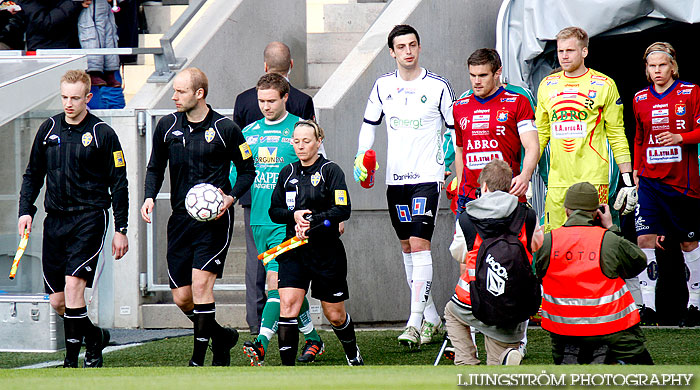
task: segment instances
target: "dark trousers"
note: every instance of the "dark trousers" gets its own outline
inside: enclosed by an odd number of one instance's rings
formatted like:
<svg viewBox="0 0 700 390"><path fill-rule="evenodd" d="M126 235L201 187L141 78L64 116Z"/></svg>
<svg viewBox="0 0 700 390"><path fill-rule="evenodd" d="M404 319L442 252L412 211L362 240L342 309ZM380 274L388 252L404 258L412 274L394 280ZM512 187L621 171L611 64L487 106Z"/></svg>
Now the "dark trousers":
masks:
<svg viewBox="0 0 700 390"><path fill-rule="evenodd" d="M251 211L250 206L243 206L244 214L246 245L246 264L245 273L246 295L246 321L252 333L259 333L262 313L266 300L265 289L266 273L261 261L257 257L258 253L255 244L250 224L250 217Z"/></svg>

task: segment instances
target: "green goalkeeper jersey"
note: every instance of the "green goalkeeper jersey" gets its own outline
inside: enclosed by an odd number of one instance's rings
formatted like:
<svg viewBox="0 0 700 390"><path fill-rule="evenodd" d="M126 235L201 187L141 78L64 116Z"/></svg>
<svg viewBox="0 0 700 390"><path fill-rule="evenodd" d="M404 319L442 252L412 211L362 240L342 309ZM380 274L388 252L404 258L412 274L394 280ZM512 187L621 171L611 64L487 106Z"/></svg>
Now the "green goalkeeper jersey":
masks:
<svg viewBox="0 0 700 390"><path fill-rule="evenodd" d="M271 197L277 181L279 174L283 167L298 160L292 144L292 136L295 123L301 119L289 113L280 121L269 125L264 118L250 124L242 130L243 135L253 154L256 172L256 177L250 191L252 199L250 225L276 225L270 219L268 212L271 202ZM235 184L236 172L233 168L230 175L231 182Z"/></svg>

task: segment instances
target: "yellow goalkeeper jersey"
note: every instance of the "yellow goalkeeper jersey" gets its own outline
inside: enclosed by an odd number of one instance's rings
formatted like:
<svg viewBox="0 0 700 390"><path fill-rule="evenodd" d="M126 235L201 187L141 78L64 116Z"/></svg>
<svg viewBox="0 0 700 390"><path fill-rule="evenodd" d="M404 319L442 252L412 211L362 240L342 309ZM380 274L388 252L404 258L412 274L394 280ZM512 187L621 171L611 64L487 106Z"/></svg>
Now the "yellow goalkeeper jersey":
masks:
<svg viewBox="0 0 700 390"><path fill-rule="evenodd" d="M593 184L609 184L609 158L606 142L608 140L617 164L631 162L629 147L624 131L623 114L623 106L615 82L610 78L601 73L589 68L585 74L577 77L566 77L563 71L544 78L539 85L537 100L536 121L541 151L550 143L551 154L550 158L549 187L568 187L575 183L587 181Z"/></svg>

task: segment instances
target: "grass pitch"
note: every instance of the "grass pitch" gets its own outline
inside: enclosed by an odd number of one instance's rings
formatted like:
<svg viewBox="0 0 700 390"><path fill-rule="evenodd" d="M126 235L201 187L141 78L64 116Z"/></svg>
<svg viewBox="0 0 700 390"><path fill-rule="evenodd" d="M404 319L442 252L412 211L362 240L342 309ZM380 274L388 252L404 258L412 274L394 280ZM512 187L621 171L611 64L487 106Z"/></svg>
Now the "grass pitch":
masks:
<svg viewBox="0 0 700 390"><path fill-rule="evenodd" d="M240 342L232 352L232 368L215 367L193 368L184 367L190 356L192 341L191 336L161 340L105 354L105 368L91 370L77 369L0 370L0 389L64 389L77 390L76 385L90 389L149 390L166 389L284 389L288 388L349 389L425 389L460 388L458 375L466 376L473 373L506 374L518 373L540 375L544 370L547 374L612 373L636 374L693 373L697 379L700 373L700 329L644 329L648 347L657 365L653 367L574 366L560 367L552 366L548 333L539 329L529 329L528 354L521 367L454 367L450 361L441 358L440 367L431 367L441 344L436 343L425 346L418 352L408 352L396 342L397 331L358 331L359 344L367 367L347 367L341 346L331 331L320 331L321 336L326 344L326 353L313 364L281 368L275 340L271 341L265 367L248 367L249 361L242 351L242 343L251 336L242 332ZM0 367L9 368L51 360L62 360L63 356L62 352L54 354L32 354L0 353ZM479 334L477 342L483 363L484 357L483 338ZM694 380L692 388L700 388L698 380ZM210 364L211 352L206 363Z"/></svg>

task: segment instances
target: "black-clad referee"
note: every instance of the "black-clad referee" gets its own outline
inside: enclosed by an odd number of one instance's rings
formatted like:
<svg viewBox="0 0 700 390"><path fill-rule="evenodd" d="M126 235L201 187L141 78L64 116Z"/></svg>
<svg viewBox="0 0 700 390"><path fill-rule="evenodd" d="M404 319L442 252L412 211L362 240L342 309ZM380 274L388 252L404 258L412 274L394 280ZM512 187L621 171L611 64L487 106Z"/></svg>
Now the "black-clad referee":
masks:
<svg viewBox="0 0 700 390"><path fill-rule="evenodd" d="M102 367L102 349L109 343L109 332L93 325L88 317L84 295L85 287L92 287L99 256L103 246L108 224L108 209L113 206L115 231L112 243L112 254L117 261L129 250L126 234L128 214L128 195L125 160L118 137L111 127L87 111L87 104L91 98L89 76L82 70L69 70L60 80L61 98L64 112L48 119L39 128L30 153L30 159L24 176L20 196L18 229L21 236L25 230L31 232L33 218L37 210L34 204L46 177L47 187L44 206L47 213L44 223L42 258L45 289L56 312L64 317L66 348L64 367L77 367L80 348L84 337L86 344L84 367Z"/></svg>
<svg viewBox="0 0 700 390"><path fill-rule="evenodd" d="M173 82L174 93L172 98L178 111L164 117L158 123L153 136L153 148L147 170L145 184L145 200L141 210L142 217L148 224L154 205L154 200L163 182L166 165L170 164L171 202L173 212L168 222L167 231L168 246L167 255L169 282L175 303L194 322L194 347L189 366L203 366L209 340L212 339L213 366L230 366L230 351L239 339L236 330L220 327L215 318L215 304L213 290L215 279L221 277L233 227L233 210L229 209L237 198L249 189L254 180L255 172L252 154L239 128L234 122L211 109L205 102L208 90L207 76L198 68L187 68L178 74ZM199 183L209 183L220 189L224 197L223 210L215 221L199 222L190 217L185 210L185 197L190 188ZM232 161L239 177L233 189L228 178Z"/></svg>

